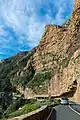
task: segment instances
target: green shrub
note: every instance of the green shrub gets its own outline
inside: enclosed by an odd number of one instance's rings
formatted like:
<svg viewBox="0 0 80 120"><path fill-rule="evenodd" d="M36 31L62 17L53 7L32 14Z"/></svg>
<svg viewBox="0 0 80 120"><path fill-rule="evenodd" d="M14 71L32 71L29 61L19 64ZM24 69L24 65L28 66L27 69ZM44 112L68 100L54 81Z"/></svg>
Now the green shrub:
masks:
<svg viewBox="0 0 80 120"><path fill-rule="evenodd" d="M40 85L44 85L45 80L46 81L49 81L51 79L52 73L51 71L47 71L43 72L40 72L35 74L32 80L28 83L28 87L32 88L32 89L36 87L39 87Z"/></svg>
<svg viewBox="0 0 80 120"><path fill-rule="evenodd" d="M11 81L13 86L22 85L20 86L26 87L27 83L32 79L35 72L31 64L29 67L29 68L24 75L25 76L20 77L22 76L17 76L12 79L12 81Z"/></svg>
<svg viewBox="0 0 80 120"><path fill-rule="evenodd" d="M25 105L19 110L13 112L5 116L8 118L17 117L15 116L20 116L20 115L28 113L37 109L40 107L38 104L27 104Z"/></svg>
<svg viewBox="0 0 80 120"><path fill-rule="evenodd" d="M6 118L10 118L18 116L25 114L26 114L35 110L43 106L43 105L47 105L49 108L49 109L53 107L54 106L58 105L59 104L58 100L53 100L55 99L51 100L46 100L42 101L28 100L27 103L29 104L25 104L25 105L21 107L21 109L16 110L13 112L8 112L10 113L6 114L4 120ZM2 118L2 120L3 120L3 119Z"/></svg>
<svg viewBox="0 0 80 120"><path fill-rule="evenodd" d="M9 106L6 111L6 115L7 115L19 109L19 107L23 106L26 102L26 100L21 98L20 97L17 101Z"/></svg>

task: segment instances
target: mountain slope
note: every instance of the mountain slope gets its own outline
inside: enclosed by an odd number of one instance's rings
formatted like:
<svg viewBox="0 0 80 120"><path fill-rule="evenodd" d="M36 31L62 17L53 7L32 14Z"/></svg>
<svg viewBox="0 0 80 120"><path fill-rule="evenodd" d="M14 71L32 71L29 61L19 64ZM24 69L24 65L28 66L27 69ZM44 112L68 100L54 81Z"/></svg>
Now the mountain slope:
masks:
<svg viewBox="0 0 80 120"><path fill-rule="evenodd" d="M33 75L31 74L34 74L34 70L31 64L31 63L30 59L33 54L35 50L34 48L32 51L28 52L21 52L14 56L8 59L6 59L2 61L1 60L0 67L0 78L5 79L7 78L11 80L11 83L17 86L17 84L22 84L22 85L26 83L21 83L22 82L24 82L20 79L24 79L24 81L25 82L28 82L29 78L30 79L29 77ZM26 79L28 81L26 81L25 80Z"/></svg>

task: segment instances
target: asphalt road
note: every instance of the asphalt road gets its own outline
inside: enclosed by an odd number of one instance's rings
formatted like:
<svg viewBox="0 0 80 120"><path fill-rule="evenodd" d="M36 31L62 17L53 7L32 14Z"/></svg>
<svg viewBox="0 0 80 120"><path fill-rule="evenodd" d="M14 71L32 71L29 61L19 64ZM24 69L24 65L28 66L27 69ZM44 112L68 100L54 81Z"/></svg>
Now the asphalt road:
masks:
<svg viewBox="0 0 80 120"><path fill-rule="evenodd" d="M60 105L55 107L55 108L52 110L52 114L51 114L51 120L80 120L80 114L78 114L80 109L80 107L78 105L73 105L74 106L74 108L72 108L72 105L70 109L70 106L69 105ZM76 108L78 108L78 113L76 113L76 111L74 111L75 107L76 106ZM72 108L72 109L71 109Z"/></svg>
<svg viewBox="0 0 80 120"><path fill-rule="evenodd" d="M70 106L78 112L80 113L80 104L71 104Z"/></svg>

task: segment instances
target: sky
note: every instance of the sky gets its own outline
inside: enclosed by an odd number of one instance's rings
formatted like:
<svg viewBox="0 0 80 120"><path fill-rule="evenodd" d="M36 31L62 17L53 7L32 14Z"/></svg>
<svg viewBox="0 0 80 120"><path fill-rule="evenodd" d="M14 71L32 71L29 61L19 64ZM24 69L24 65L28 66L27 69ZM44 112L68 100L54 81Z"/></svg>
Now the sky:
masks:
<svg viewBox="0 0 80 120"><path fill-rule="evenodd" d="M45 29L46 24L52 24L61 25L63 24L65 20L69 19L72 13L73 8L74 4L73 0L0 0L0 60L7 58L14 55L19 52L22 51L28 51L30 50L38 45L43 33Z"/></svg>

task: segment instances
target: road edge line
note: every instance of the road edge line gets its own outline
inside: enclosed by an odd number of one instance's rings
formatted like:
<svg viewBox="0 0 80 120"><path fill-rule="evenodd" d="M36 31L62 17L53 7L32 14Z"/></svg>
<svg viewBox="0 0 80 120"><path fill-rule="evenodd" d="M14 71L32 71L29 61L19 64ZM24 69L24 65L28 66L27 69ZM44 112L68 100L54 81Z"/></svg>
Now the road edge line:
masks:
<svg viewBox="0 0 80 120"><path fill-rule="evenodd" d="M51 111L46 120L50 120L49 119L52 113L54 108L52 108Z"/></svg>
<svg viewBox="0 0 80 120"><path fill-rule="evenodd" d="M74 109L69 105L69 108L74 112L80 116L80 113Z"/></svg>

